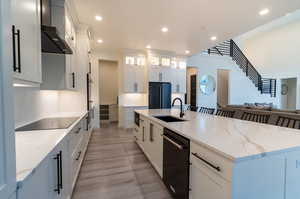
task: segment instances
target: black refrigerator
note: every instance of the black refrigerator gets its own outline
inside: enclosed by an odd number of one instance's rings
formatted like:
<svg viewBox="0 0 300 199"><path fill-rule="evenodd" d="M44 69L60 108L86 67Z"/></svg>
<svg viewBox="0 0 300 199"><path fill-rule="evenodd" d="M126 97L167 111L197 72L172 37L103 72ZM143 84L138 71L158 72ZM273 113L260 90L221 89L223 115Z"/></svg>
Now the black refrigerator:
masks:
<svg viewBox="0 0 300 199"><path fill-rule="evenodd" d="M148 95L149 103L149 109L170 109L171 107L171 98L172 88L171 83L167 82L149 82L149 97Z"/></svg>

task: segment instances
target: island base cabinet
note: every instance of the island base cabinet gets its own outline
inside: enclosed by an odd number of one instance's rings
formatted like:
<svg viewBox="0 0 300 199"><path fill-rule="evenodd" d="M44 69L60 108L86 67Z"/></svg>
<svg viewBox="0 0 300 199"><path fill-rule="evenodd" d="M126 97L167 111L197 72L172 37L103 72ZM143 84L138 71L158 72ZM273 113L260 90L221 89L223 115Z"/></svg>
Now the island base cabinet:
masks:
<svg viewBox="0 0 300 199"><path fill-rule="evenodd" d="M190 174L190 187L191 191L190 192L189 199L230 199L231 197L230 198L231 183L218 176L211 171L204 165L197 160L193 158L191 159Z"/></svg>
<svg viewBox="0 0 300 199"><path fill-rule="evenodd" d="M147 157L160 176L162 177L163 163L163 128L162 126L152 122L147 119L143 117L140 117L140 125L139 127L137 126L133 129L136 142Z"/></svg>

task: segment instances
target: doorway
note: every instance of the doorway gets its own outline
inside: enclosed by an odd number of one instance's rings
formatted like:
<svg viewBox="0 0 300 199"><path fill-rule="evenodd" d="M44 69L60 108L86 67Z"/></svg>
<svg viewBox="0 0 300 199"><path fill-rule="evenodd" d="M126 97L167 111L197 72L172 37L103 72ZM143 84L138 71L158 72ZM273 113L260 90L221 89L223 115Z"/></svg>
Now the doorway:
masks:
<svg viewBox="0 0 300 199"><path fill-rule="evenodd" d="M187 90L186 88L187 92L186 99L187 104L192 105L190 106L196 107L197 105L197 80L198 68L194 67L187 67Z"/></svg>
<svg viewBox="0 0 300 199"><path fill-rule="evenodd" d="M230 70L220 69L218 69L217 72L217 106L219 107L223 107L228 105L229 89L229 78Z"/></svg>
<svg viewBox="0 0 300 199"><path fill-rule="evenodd" d="M196 102L197 98L196 93L196 87L197 75L191 75L190 78L190 105L195 107L197 103Z"/></svg>
<svg viewBox="0 0 300 199"><path fill-rule="evenodd" d="M281 109L297 110L296 109L297 89L297 78L290 78L286 79L282 79L281 82Z"/></svg>
<svg viewBox="0 0 300 199"><path fill-rule="evenodd" d="M99 63L99 92L100 114L100 123L104 123L117 122L118 120L118 94L119 90L118 85L118 62L114 61L100 60Z"/></svg>

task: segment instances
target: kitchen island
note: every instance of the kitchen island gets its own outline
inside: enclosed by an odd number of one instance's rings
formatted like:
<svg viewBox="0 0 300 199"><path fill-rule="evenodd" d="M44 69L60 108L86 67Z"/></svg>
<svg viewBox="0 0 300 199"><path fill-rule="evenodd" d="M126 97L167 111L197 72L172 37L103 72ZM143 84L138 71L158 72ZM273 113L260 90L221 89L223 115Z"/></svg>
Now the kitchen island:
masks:
<svg viewBox="0 0 300 199"><path fill-rule="evenodd" d="M294 199L300 196L300 169L300 134L299 130L292 129L222 117L187 111L182 119L186 121L172 122L164 122L155 116L169 116L179 117L180 110L172 109L152 110L146 109L135 111L139 116L139 123L136 121L135 132L136 141L163 179L164 168L163 162L165 153L163 148L166 142L163 138L165 130L163 129L168 129L181 136L190 140L190 154L189 159L191 164L189 170L189 198L219 199ZM168 187L171 192L176 199L176 189Z"/></svg>

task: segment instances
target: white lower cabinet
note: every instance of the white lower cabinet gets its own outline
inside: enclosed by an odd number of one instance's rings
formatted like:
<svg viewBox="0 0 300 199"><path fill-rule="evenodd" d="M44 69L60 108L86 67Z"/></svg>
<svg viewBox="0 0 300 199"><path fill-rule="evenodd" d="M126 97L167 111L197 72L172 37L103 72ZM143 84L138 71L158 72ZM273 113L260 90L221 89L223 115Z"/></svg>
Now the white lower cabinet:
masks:
<svg viewBox="0 0 300 199"><path fill-rule="evenodd" d="M148 142L148 152L150 160L152 163L152 164L157 171L160 175L162 178L163 162L163 127L157 124L150 121L149 124L149 129L148 133L149 137Z"/></svg>
<svg viewBox="0 0 300 199"><path fill-rule="evenodd" d="M69 174L69 160L68 153L68 140L64 139L48 156L49 176L48 183L49 181L49 199L61 199L68 198L70 197Z"/></svg>
<svg viewBox="0 0 300 199"><path fill-rule="evenodd" d="M27 178L18 188L17 193L17 199L30 199L34 198L53 199L60 199L69 198L70 196L68 167L69 167L68 150L68 144L66 139L59 143L56 147L43 161L35 170L32 175Z"/></svg>
<svg viewBox="0 0 300 199"><path fill-rule="evenodd" d="M90 138L91 132L91 128L87 131L85 127L86 125L86 117L84 117L63 139L50 153L35 170L31 176L20 184L17 191L17 199L31 199L35 198L44 199L67 199L71 198L72 192L74 188L79 172L87 147Z"/></svg>
<svg viewBox="0 0 300 199"><path fill-rule="evenodd" d="M151 121L141 116L140 119L140 125L138 128L136 125L135 129L138 129L135 134L137 142L137 143L143 151L161 177L162 177L163 153L163 138L162 136L163 132L163 128L162 126Z"/></svg>
<svg viewBox="0 0 300 199"><path fill-rule="evenodd" d="M189 199L200 199L198 198L205 199L229 199L229 195L228 192L230 189L230 183L220 177L212 171L205 165L200 161L202 160L198 160L194 157L191 158L190 175L190 189L191 187L190 195Z"/></svg>

